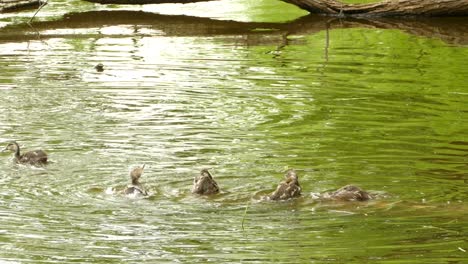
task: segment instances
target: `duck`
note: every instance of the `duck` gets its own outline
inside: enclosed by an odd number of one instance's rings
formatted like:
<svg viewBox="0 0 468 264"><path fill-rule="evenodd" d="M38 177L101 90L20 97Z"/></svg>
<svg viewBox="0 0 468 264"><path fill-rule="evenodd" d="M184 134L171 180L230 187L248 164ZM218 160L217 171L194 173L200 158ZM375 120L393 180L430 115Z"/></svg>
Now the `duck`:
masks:
<svg viewBox="0 0 468 264"><path fill-rule="evenodd" d="M16 141L12 141L6 146L5 150L8 150L14 152L14 160L16 163L25 164L37 165L46 164L48 160L47 154L45 151L41 150L37 150L31 151L21 154L19 145Z"/></svg>
<svg viewBox="0 0 468 264"><path fill-rule="evenodd" d="M372 196L366 191L365 191L358 187L353 185L346 185L333 192L325 193L324 198L341 201L366 201L372 199Z"/></svg>
<svg viewBox="0 0 468 264"><path fill-rule="evenodd" d="M94 68L95 68L97 72L103 72L104 70L104 65L102 63L98 63Z"/></svg>
<svg viewBox="0 0 468 264"><path fill-rule="evenodd" d="M206 195L216 194L219 193L219 188L217 183L213 178L208 169L202 169L199 175L195 177L193 183L192 192L193 194Z"/></svg>
<svg viewBox="0 0 468 264"><path fill-rule="evenodd" d="M271 200L286 200L300 196L302 188L301 187L298 180L298 176L295 170L294 169L290 169L286 172L285 176L285 180L280 183L277 187L275 191L267 197Z"/></svg>
<svg viewBox="0 0 468 264"><path fill-rule="evenodd" d="M143 186L139 181L139 179L141 176L143 172L145 165L144 163L142 166L138 166L132 169L130 173L131 183L131 185L130 185L123 190L124 195L128 195L147 196L148 194L146 190Z"/></svg>

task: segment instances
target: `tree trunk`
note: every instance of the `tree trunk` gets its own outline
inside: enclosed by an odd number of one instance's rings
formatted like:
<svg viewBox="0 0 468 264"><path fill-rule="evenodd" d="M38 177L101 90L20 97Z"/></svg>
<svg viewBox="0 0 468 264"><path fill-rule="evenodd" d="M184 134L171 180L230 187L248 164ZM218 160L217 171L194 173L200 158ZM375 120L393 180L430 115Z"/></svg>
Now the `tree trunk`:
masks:
<svg viewBox="0 0 468 264"><path fill-rule="evenodd" d="M308 11L312 13L316 13L332 15L370 16L464 16L468 15L468 0L386 0L381 2L365 4L346 4L336 0L281 0L290 3Z"/></svg>
<svg viewBox="0 0 468 264"><path fill-rule="evenodd" d="M332 15L372 16L464 16L468 15L468 0L385 0L381 2L365 4L346 4L336 0L281 0L290 3L308 11L312 13L318 13ZM103 4L151 4L174 3L188 3L208 1L214 0L85 0L85 1Z"/></svg>
<svg viewBox="0 0 468 264"><path fill-rule="evenodd" d="M2 12L6 12L15 11L19 9L28 8L37 8L41 6L41 4L45 1L37 0L0 0L0 13Z"/></svg>

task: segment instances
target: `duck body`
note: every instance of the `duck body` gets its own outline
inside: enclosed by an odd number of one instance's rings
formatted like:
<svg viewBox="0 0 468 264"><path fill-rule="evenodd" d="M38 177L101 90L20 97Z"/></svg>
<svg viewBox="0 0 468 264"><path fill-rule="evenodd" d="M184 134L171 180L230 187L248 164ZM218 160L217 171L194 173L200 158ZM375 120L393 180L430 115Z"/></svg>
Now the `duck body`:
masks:
<svg viewBox="0 0 468 264"><path fill-rule="evenodd" d="M143 172L145 165L144 165L140 167L139 166L134 168L130 173L131 181L131 185L130 185L123 190L123 194L128 195L145 196L149 195L143 185L139 182L139 178L140 178Z"/></svg>
<svg viewBox="0 0 468 264"><path fill-rule="evenodd" d="M20 152L20 148L17 142L13 141L14 142L10 142L6 147L6 150L9 150L14 152L14 160L16 163L25 164L38 165L42 164L46 164L48 160L47 154L45 151L41 150L37 150L31 151L21 154Z"/></svg>
<svg viewBox="0 0 468 264"><path fill-rule="evenodd" d="M194 179L192 190L192 193L197 194L203 195L207 195L219 193L219 189L218 185L209 172L208 169L205 169L201 170L200 175L196 176Z"/></svg>
<svg viewBox="0 0 468 264"><path fill-rule="evenodd" d="M271 200L287 200L292 198L299 197L301 194L302 189L299 183L297 173L292 169L291 169L286 172L285 177L286 179L278 185L275 191L267 197Z"/></svg>
<svg viewBox="0 0 468 264"><path fill-rule="evenodd" d="M367 192L356 186L352 185L347 185L333 192L325 193L324 198L335 200L344 201L366 201L372 199L371 195Z"/></svg>

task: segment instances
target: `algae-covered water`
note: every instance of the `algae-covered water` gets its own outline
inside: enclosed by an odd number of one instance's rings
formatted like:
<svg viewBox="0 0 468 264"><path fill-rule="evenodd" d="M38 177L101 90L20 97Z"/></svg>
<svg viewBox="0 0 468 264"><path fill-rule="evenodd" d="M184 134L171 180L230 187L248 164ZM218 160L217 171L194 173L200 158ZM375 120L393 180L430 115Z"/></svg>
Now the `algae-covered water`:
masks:
<svg viewBox="0 0 468 264"><path fill-rule="evenodd" d="M0 144L16 139L25 150L45 149L52 163L44 167L14 165L11 153L0 153L0 262L5 263L444 263L467 263L468 247L468 164L468 40L466 19L393 19L359 20L306 16L305 12L285 3L266 1L219 1L186 5L104 6L75 1L50 1L29 26L26 22L35 11L0 14ZM296 168L303 191L302 198L278 203L261 201L259 197L272 191L281 180L286 168ZM374 193L377 199L367 202L327 202L314 199L312 194L333 190L347 184L354 184ZM109 191L129 184L129 168L146 163L142 180L151 195L142 199L125 197ZM210 168L222 191L218 196L200 197L189 193L193 178L203 168ZM93 68L100 62L105 66L101 73Z"/></svg>

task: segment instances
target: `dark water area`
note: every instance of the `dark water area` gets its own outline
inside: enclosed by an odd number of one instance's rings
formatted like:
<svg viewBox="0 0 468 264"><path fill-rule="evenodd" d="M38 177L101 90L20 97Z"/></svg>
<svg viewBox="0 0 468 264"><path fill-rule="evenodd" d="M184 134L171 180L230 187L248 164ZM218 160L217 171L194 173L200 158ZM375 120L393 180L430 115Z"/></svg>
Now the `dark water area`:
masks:
<svg viewBox="0 0 468 264"><path fill-rule="evenodd" d="M51 163L44 167L13 164L11 152L0 152L0 263L272 263L467 263L468 127L468 23L466 18L346 19L306 16L285 4L221 1L229 6L223 12L213 11L216 3L179 6L110 7L57 1L39 13L30 26L26 22L32 13L0 14L0 142L3 148L10 140L17 140L24 150L43 149L48 152ZM273 191L287 168L296 168L303 191L301 198L283 202L262 201L261 197ZM347 184L354 184L370 191L377 198L367 202L339 202L316 200L316 194L334 190ZM146 167L141 180L151 194L145 198L131 198L112 192L129 184L129 169L143 163ZM221 189L218 195L202 197L190 193L192 181L202 168L210 168ZM103 63L103 72L95 69L98 63ZM283 11L266 12L266 7Z"/></svg>

